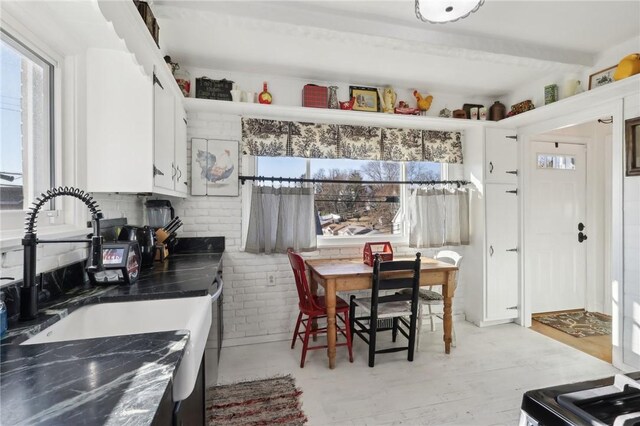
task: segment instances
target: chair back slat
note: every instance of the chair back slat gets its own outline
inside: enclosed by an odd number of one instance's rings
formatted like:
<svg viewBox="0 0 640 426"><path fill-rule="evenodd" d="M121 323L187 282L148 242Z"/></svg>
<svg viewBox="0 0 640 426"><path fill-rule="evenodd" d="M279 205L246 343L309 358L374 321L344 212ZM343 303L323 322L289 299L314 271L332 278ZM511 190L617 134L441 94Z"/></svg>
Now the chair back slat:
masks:
<svg viewBox="0 0 640 426"><path fill-rule="evenodd" d="M391 302L406 301L411 301L412 297L412 295L407 293L402 293L398 294L382 295L378 296L378 302L379 304Z"/></svg>
<svg viewBox="0 0 640 426"><path fill-rule="evenodd" d="M315 303L307 280L305 266L303 258L298 254L289 249L288 254L289 259L295 279L296 287L299 298L299 304L300 310L306 313L312 311L320 309Z"/></svg>
<svg viewBox="0 0 640 426"><path fill-rule="evenodd" d="M379 282L379 290L396 290L403 289L412 288L413 284L413 277L406 277L408 278L403 278L381 279Z"/></svg>
<svg viewBox="0 0 640 426"><path fill-rule="evenodd" d="M372 317L377 315L378 304L396 301L409 300L411 303L411 308L412 312L417 310L420 273L420 253L417 252L415 261L393 261L381 262L379 254L375 254L372 283L371 303ZM411 292L406 299L406 295L379 295L380 291L391 290L400 290L403 289L411 289ZM385 272L394 272L394 275L406 273L410 277L385 278Z"/></svg>

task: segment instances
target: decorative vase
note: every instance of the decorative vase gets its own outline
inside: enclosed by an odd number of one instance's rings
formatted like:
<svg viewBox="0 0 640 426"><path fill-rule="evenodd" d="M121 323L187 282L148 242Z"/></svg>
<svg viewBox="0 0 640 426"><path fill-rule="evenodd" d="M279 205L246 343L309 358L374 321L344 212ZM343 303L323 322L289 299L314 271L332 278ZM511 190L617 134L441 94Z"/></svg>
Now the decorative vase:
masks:
<svg viewBox="0 0 640 426"><path fill-rule="evenodd" d="M272 102L272 96L268 90L267 81L263 82L263 91L259 94L258 99L259 103L264 104L271 104Z"/></svg>
<svg viewBox="0 0 640 426"><path fill-rule="evenodd" d="M505 118L506 110L506 106L499 102L500 101L495 101L493 105L490 107L489 112L489 116L491 121L498 121Z"/></svg>
<svg viewBox="0 0 640 426"><path fill-rule="evenodd" d="M338 87L336 86L330 86L328 87L329 91L328 108L331 109L338 109L340 108L337 96L337 91Z"/></svg>

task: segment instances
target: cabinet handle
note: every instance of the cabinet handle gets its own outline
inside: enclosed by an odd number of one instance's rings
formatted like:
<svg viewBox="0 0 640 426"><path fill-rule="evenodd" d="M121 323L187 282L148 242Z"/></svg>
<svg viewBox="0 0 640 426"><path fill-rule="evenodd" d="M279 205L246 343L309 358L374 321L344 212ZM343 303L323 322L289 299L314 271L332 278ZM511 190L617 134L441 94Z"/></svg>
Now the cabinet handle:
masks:
<svg viewBox="0 0 640 426"><path fill-rule="evenodd" d="M177 180L179 181L181 177L182 173L183 172L179 169L179 165L177 168L178 173L179 173L176 179Z"/></svg>
<svg viewBox="0 0 640 426"><path fill-rule="evenodd" d="M489 164L490 168L489 172L490 174L493 173L494 167L493 163L490 160Z"/></svg>
<svg viewBox="0 0 640 426"><path fill-rule="evenodd" d="M491 257L492 257L494 253L494 249L493 246L490 246L489 251Z"/></svg>
<svg viewBox="0 0 640 426"><path fill-rule="evenodd" d="M507 174L512 174L517 176L518 174L518 170L516 169L517 170L510 171L506 171Z"/></svg>
<svg viewBox="0 0 640 426"><path fill-rule="evenodd" d="M164 173L154 165L153 168L153 176L159 175L164 176Z"/></svg>
<svg viewBox="0 0 640 426"><path fill-rule="evenodd" d="M508 190L504 192L509 193L516 195L518 194L518 190L517 189L515 190Z"/></svg>
<svg viewBox="0 0 640 426"><path fill-rule="evenodd" d="M505 251L510 252L516 252L516 253L518 252L518 248L514 248L512 249L508 249Z"/></svg>
<svg viewBox="0 0 640 426"><path fill-rule="evenodd" d="M174 180L177 173L176 167L175 167L174 163L171 164L172 170L172 180Z"/></svg>

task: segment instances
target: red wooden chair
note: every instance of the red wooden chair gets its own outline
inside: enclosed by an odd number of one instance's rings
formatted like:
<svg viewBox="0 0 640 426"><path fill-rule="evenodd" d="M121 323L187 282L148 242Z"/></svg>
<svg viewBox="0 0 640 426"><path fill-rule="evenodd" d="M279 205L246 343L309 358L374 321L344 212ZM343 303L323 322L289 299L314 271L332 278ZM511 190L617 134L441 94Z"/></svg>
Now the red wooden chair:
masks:
<svg viewBox="0 0 640 426"><path fill-rule="evenodd" d="M296 325L292 340L291 349L295 347L297 337L303 342L303 346L300 367L304 367L307 350L327 348L327 345L309 346L309 337L312 336L314 340L318 334L326 334L327 326L313 329L313 321L322 318L326 318L327 314L325 300L323 296L316 296L312 294L306 277L305 266L304 261L300 255L288 249L288 255L295 279L299 300L299 306L300 312L298 316ZM337 343L336 346L347 346L349 353L349 361L353 363L352 342L349 326L349 307L348 303L337 296L336 305L336 326L337 332L341 333L346 339L346 343ZM304 330L300 331L300 325L304 325Z"/></svg>

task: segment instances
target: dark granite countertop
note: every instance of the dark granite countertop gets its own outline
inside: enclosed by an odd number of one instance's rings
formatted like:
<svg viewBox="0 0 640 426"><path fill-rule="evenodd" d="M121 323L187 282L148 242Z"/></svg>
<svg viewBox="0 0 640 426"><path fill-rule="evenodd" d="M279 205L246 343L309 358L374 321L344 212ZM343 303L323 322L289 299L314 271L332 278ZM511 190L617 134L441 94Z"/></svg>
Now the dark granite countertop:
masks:
<svg viewBox="0 0 640 426"><path fill-rule="evenodd" d="M0 424L92 424L124 424L141 425L150 424L179 363L188 338L187 331L172 331L33 345L18 345L80 307L88 304L202 296L214 292L213 280L221 264L221 253L171 255L163 264L156 263L152 269L143 270L137 283L130 286L81 286L41 307L39 315L35 320L23 323L10 322L8 331L0 345Z"/></svg>

